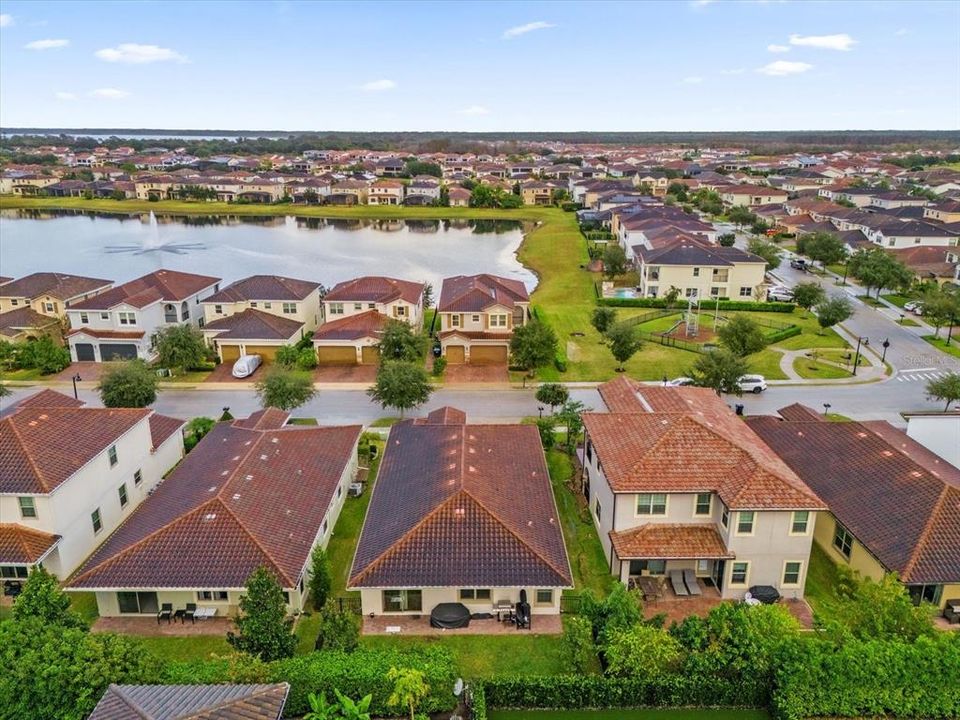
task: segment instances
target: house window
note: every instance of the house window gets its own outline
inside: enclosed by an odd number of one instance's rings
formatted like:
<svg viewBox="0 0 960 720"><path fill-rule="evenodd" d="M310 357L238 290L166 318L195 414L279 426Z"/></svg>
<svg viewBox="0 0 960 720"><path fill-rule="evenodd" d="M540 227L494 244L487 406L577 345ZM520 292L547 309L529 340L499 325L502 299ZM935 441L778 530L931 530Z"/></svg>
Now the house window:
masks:
<svg viewBox="0 0 960 720"><path fill-rule="evenodd" d="M344 307L343 303L329 303L329 310L331 315L344 314Z"/></svg>
<svg viewBox="0 0 960 720"><path fill-rule="evenodd" d="M460 327L460 316L456 314L450 315L450 321L451 327Z"/></svg>
<svg viewBox="0 0 960 720"><path fill-rule="evenodd" d="M17 299L12 299L11 301L11 305L13 306L17 306L19 304L19 300Z"/></svg>
<svg viewBox="0 0 960 720"><path fill-rule="evenodd" d="M383 590L383 612L422 612L422 590Z"/></svg>
<svg viewBox="0 0 960 720"><path fill-rule="evenodd" d="M599 498L595 501L594 513L597 521L600 521L602 512L601 504Z"/></svg>
<svg viewBox="0 0 960 720"><path fill-rule="evenodd" d="M535 604L540 606L545 605L553 605L553 601L554 593L553 589L537 589L535 595Z"/></svg>
<svg viewBox="0 0 960 720"><path fill-rule="evenodd" d="M100 315L100 319L103 320L108 320L109 318L109 313L105 312L101 312Z"/></svg>
<svg viewBox="0 0 960 720"><path fill-rule="evenodd" d="M791 529L790 534L795 535L803 535L807 534L809 522L809 511L796 511L792 513Z"/></svg>
<svg viewBox="0 0 960 720"><path fill-rule="evenodd" d="M802 561L787 561L784 565L784 570L782 582L782 586L795 586L799 585L802 567Z"/></svg>
<svg viewBox="0 0 960 720"><path fill-rule="evenodd" d="M91 515L92 526L95 534L99 533L102 528L102 522L101 517L100 508L96 508Z"/></svg>
<svg viewBox="0 0 960 720"><path fill-rule="evenodd" d="M748 581L750 563L745 561L738 561L732 563L730 584L740 586L746 585Z"/></svg>
<svg viewBox="0 0 960 720"><path fill-rule="evenodd" d="M658 293L658 286L648 286L647 291L647 296L649 297L656 298Z"/></svg>
<svg viewBox="0 0 960 720"><path fill-rule="evenodd" d="M21 515L22 518L37 518L37 514L35 504L35 499L32 497L23 496L18 498Z"/></svg>
<svg viewBox="0 0 960 720"><path fill-rule="evenodd" d="M88 324L89 322L88 314L86 313L81 313L80 316L80 322L83 324Z"/></svg>
<svg viewBox="0 0 960 720"><path fill-rule="evenodd" d="M136 325L136 316L134 312L122 312L118 312L118 321L120 325Z"/></svg>
<svg viewBox="0 0 960 720"><path fill-rule="evenodd" d="M400 305L395 307L395 312L398 317L405 317L407 313L407 307Z"/></svg>
<svg viewBox="0 0 960 720"><path fill-rule="evenodd" d="M473 314L471 319L473 323L479 323L480 321L480 315L475 314L474 316Z"/></svg>
<svg viewBox="0 0 960 720"><path fill-rule="evenodd" d="M289 592L285 591L281 594L283 595L285 605L289 605L290 603L290 596Z"/></svg>
<svg viewBox="0 0 960 720"><path fill-rule="evenodd" d="M45 311L49 313L52 313L56 311L56 303L46 302L44 304Z"/></svg>
<svg viewBox="0 0 960 720"><path fill-rule="evenodd" d="M272 303L270 302L265 302L264 301L263 306L265 309L271 309L272 307Z"/></svg>
<svg viewBox="0 0 960 720"><path fill-rule="evenodd" d="M711 297L715 297L715 298L720 296L721 288L717 286L713 286L710 291Z"/></svg>
<svg viewBox="0 0 960 720"><path fill-rule="evenodd" d="M283 314L295 314L297 311L297 307L296 303L282 303L282 310Z"/></svg>
<svg viewBox="0 0 960 720"><path fill-rule="evenodd" d="M133 477L134 479L135 486L139 486L142 481L142 470L138 468L135 472Z"/></svg>
<svg viewBox="0 0 960 720"><path fill-rule="evenodd" d="M699 277L700 273L700 268L695 266L692 270L693 277Z"/></svg>
<svg viewBox="0 0 960 720"><path fill-rule="evenodd" d="M508 316L500 314L501 315L490 315L490 327L498 327L507 328L507 320Z"/></svg>
<svg viewBox="0 0 960 720"><path fill-rule="evenodd" d="M699 516L710 515L712 508L712 493L700 493L696 495L695 511L694 514Z"/></svg>
<svg viewBox="0 0 960 720"><path fill-rule="evenodd" d="M368 303L367 307L372 310L376 308L376 304L374 303Z"/></svg>
<svg viewBox="0 0 960 720"><path fill-rule="evenodd" d="M688 298L696 298L698 295L698 288L685 288L685 296Z"/></svg>
<svg viewBox="0 0 960 720"><path fill-rule="evenodd" d="M853 541L853 536L837 521L833 541L833 547L837 549L841 554L849 560L851 556Z"/></svg>
<svg viewBox="0 0 960 720"><path fill-rule="evenodd" d="M223 312L222 305L218 304L214 305L214 310L215 314L222 314Z"/></svg>
<svg viewBox="0 0 960 720"><path fill-rule="evenodd" d="M254 301L251 301L250 303L250 307L253 308L257 308L258 306L258 302Z"/></svg>
<svg viewBox="0 0 960 720"><path fill-rule="evenodd" d="M321 534L324 535L327 533L328 527L328 520L325 518L321 528Z"/></svg>
<svg viewBox="0 0 960 720"><path fill-rule="evenodd" d="M489 601L491 598L491 589L478 589L468 588L468 589L459 589L459 598L461 601L466 600L472 600Z"/></svg>
<svg viewBox="0 0 960 720"><path fill-rule="evenodd" d="M648 574L653 575L664 575L666 571L666 560L648 560L646 567Z"/></svg>
<svg viewBox="0 0 960 720"><path fill-rule="evenodd" d="M200 601L226 602L228 599L228 592L225 590L203 590L201 591L197 591L197 599Z"/></svg>
<svg viewBox="0 0 960 720"><path fill-rule="evenodd" d="M0 566L0 577L5 578L27 578L29 574L27 567L22 565L8 565L4 566Z"/></svg>
<svg viewBox="0 0 960 720"><path fill-rule="evenodd" d="M109 461L111 468L117 464L118 460L117 450L115 445L111 445L108 449L108 455Z"/></svg>
<svg viewBox="0 0 960 720"><path fill-rule="evenodd" d="M156 592L118 592L117 596L119 611L122 614L156 614L159 610L159 606Z"/></svg>
<svg viewBox="0 0 960 720"><path fill-rule="evenodd" d="M337 498L339 499L342 495L342 486L338 485L337 488Z"/></svg>
<svg viewBox="0 0 960 720"><path fill-rule="evenodd" d="M357 311L361 311L362 309L362 303L354 303L354 310Z"/></svg>
<svg viewBox="0 0 960 720"><path fill-rule="evenodd" d="M754 530L755 511L738 511L737 535L752 535Z"/></svg>
<svg viewBox="0 0 960 720"><path fill-rule="evenodd" d="M637 500L636 515L666 515L667 496L663 493L642 493L637 495Z"/></svg>
<svg viewBox="0 0 960 720"><path fill-rule="evenodd" d="M748 286L741 286L739 290L739 297L752 297L752 288Z"/></svg>
<svg viewBox="0 0 960 720"><path fill-rule="evenodd" d="M906 587L914 605L918 605L923 602L939 605L942 595L943 585L910 585Z"/></svg>
<svg viewBox="0 0 960 720"><path fill-rule="evenodd" d="M126 484L124 482L118 489L118 494L121 508L123 508L127 505L128 501L128 497Z"/></svg>
<svg viewBox="0 0 960 720"><path fill-rule="evenodd" d="M729 510L726 505L723 505L722 510L721 523L724 528L728 528L729 524Z"/></svg>

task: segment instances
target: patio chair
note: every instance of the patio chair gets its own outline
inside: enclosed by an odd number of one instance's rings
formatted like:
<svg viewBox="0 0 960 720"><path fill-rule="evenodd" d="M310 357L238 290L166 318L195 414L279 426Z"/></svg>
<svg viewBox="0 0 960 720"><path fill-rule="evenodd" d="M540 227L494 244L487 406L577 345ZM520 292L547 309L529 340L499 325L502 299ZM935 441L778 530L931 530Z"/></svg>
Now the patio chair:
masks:
<svg viewBox="0 0 960 720"><path fill-rule="evenodd" d="M685 596L689 595L688 591L684 583L682 572L678 570L674 570L669 573L670 582L674 593L678 596Z"/></svg>
<svg viewBox="0 0 960 720"><path fill-rule="evenodd" d="M163 603L160 610L157 614L157 623L159 624L162 619L166 619L166 620L170 625L173 614L173 608L172 603Z"/></svg>
<svg viewBox="0 0 960 720"><path fill-rule="evenodd" d="M195 624L195 617L197 606L195 603L187 603L186 608L182 617L182 621L185 625L185 621L187 618L191 619L192 624Z"/></svg>
<svg viewBox="0 0 960 720"><path fill-rule="evenodd" d="M955 624L960 623L960 598L956 599L950 599L946 600L943 612L943 617L951 624Z"/></svg>
<svg viewBox="0 0 960 720"><path fill-rule="evenodd" d="M703 594L697 580L695 572L691 569L685 569L683 572L683 579L690 595L695 596L699 596Z"/></svg>

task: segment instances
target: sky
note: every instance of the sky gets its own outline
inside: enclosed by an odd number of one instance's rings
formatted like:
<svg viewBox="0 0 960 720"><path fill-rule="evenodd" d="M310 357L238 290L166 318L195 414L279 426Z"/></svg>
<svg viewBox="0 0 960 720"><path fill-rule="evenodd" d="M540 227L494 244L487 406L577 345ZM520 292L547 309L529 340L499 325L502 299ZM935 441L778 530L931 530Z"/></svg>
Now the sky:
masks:
<svg viewBox="0 0 960 720"><path fill-rule="evenodd" d="M814 0L677 0L673 2L368 2L227 1L57 2L0 0L0 124L4 127L71 127L294 130L598 131L694 131L960 128L960 0L819 2Z"/></svg>

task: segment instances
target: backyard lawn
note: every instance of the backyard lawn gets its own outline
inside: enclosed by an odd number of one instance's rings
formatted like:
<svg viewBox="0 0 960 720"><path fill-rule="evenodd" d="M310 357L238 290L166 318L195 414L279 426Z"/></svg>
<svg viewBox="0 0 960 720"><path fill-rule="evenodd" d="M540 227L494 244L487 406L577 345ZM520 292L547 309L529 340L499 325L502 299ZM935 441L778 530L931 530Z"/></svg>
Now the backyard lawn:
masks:
<svg viewBox="0 0 960 720"><path fill-rule="evenodd" d="M822 548L814 541L812 545L804 596L814 613L822 617L829 612L829 602L834 596L834 589L839 579L837 567Z"/></svg>
<svg viewBox="0 0 960 720"><path fill-rule="evenodd" d="M221 655L228 655L233 652L233 648L228 644L225 635L194 635L192 636L172 636L138 637L144 646L153 654L168 661L188 661L209 658L212 654Z"/></svg>

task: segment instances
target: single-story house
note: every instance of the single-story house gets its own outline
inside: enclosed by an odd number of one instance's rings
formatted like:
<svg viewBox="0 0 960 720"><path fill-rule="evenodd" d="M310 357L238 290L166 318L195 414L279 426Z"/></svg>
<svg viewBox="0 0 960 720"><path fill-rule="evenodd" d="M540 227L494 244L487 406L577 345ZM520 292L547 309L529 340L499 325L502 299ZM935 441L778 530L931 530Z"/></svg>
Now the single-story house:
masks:
<svg viewBox="0 0 960 720"><path fill-rule="evenodd" d="M217 720L229 718L248 720L281 720L289 691L289 683L249 685L235 684L201 685L119 685L111 683L87 720Z"/></svg>

